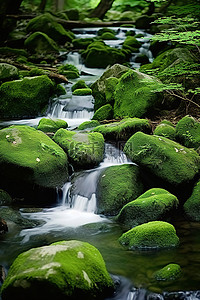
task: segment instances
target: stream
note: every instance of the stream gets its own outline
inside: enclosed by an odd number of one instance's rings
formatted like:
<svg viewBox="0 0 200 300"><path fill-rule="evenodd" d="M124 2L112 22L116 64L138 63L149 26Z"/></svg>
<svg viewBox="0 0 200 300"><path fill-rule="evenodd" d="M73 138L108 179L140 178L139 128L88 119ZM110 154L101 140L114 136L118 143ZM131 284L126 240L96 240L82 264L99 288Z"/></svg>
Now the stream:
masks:
<svg viewBox="0 0 200 300"><path fill-rule="evenodd" d="M200 247L200 224L186 221L180 214L173 224L177 230L177 234L180 238L180 246L176 249L156 251L127 251L117 242L123 232L123 228L115 222L114 218L96 214L97 209L96 188L98 178L104 168L115 165L124 164L133 164L127 158L123 151L110 144L105 143L105 150L104 159L97 168L74 173L70 182L65 183L61 191L57 195L57 202L55 206L42 208L22 207L15 207L25 219L36 221L36 227L21 230L21 226L13 225L0 243L0 263L7 271L18 254L31 248L46 245L61 240L75 239L88 242L95 246L102 254L109 272L113 277L116 284L116 291L113 297L104 300L133 300L182 299L193 300L200 299L200 255L199 251ZM82 75L67 85L63 84L68 93L53 100L46 115L51 118L58 118L68 121L69 130L74 129L83 122L92 119L94 100L92 96L73 96L70 87L79 79L83 79L89 86L100 77L105 69L91 69L84 66L78 52L70 52L63 63L69 63L75 65ZM154 282L153 273L169 263L179 263L183 272L180 279L169 284ZM139 51L148 56L150 61L154 60L149 49L149 41L150 35L141 30L133 29L127 27L119 28L112 27L116 31L118 40L106 41L107 44L113 47L120 47L124 40L126 31L133 30L145 36L137 39L143 43ZM95 37L99 28L84 28L73 30L77 38ZM17 124L23 124L36 127L41 118L2 122L1 127ZM131 67L138 68L139 64L134 62L138 54L133 54L130 60Z"/></svg>

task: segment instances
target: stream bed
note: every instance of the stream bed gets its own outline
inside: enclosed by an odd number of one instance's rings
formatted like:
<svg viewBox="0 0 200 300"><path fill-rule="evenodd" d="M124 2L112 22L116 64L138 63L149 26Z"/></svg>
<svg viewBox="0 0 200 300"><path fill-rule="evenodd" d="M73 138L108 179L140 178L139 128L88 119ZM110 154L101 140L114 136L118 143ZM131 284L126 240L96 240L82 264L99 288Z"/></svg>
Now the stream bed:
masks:
<svg viewBox="0 0 200 300"><path fill-rule="evenodd" d="M12 225L9 231L0 242L0 264L7 270L18 254L33 247L43 246L56 241L75 239L88 242L98 248L104 258L108 270L114 278L117 287L115 295L111 298L107 299L122 300L167 299L184 299L191 300L200 299L200 254L200 224L186 221L180 214L173 223L180 239L180 245L177 249L157 251L127 251L117 241L125 229L115 222L114 218L96 214L97 207L96 194L96 184L102 169L112 165L127 164L132 164L121 150L110 144L105 144L105 153L103 162L96 168L75 173L69 182L64 185L61 192L57 196L57 204L53 207L15 207L25 219L35 221L36 227L24 229L17 225ZM92 119L94 100L92 96L72 96L71 86L77 79L64 86L68 93L54 100L47 113L50 118L60 118L67 121L70 129L74 129L83 122ZM76 66L82 75L77 80L82 79L89 85L98 79L105 70L101 69L90 69L85 67L78 52L70 52L63 63L70 63ZM152 273L170 263L179 263L183 271L180 279L169 284L155 282ZM120 47L125 38L125 33L132 28L111 28L117 31L117 40L105 42L112 47ZM138 29L137 33L144 34L145 39L137 39L143 43L140 52L148 55L150 62L153 58L148 48L150 35ZM75 37L91 37L95 36L99 28L74 29ZM23 124L36 127L40 118L24 120L1 122L1 127L17 124ZM130 62L132 67L138 68L139 64L134 63L137 54L133 54Z"/></svg>

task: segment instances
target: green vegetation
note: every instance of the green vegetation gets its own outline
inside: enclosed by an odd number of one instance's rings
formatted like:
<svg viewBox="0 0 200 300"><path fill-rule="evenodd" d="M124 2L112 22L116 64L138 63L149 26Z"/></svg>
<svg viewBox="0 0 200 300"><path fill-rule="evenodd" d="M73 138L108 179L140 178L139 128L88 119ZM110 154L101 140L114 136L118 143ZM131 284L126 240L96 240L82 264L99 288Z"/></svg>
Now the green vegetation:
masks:
<svg viewBox="0 0 200 300"><path fill-rule="evenodd" d="M88 168L99 164L103 160L104 148L104 140L103 136L99 133L78 133L70 131L63 129L59 129L54 136L53 140L61 146L64 149L68 156L71 162L74 167L79 169L84 168Z"/></svg>
<svg viewBox="0 0 200 300"><path fill-rule="evenodd" d="M91 300L100 296L106 296L109 292L113 290L113 281L108 273L103 259L99 251L93 246L88 243L74 240L70 241L62 241L54 243L50 245L31 249L20 254L16 259L10 268L8 276L2 287L2 299L13 299L13 297L21 298L23 300L28 299L32 300L38 298L38 290L40 290L40 296L42 297L55 298L60 300L65 298L70 299L79 299L84 298L87 294L87 299ZM27 285L22 284L26 281Z"/></svg>
<svg viewBox="0 0 200 300"><path fill-rule="evenodd" d="M109 167L102 171L98 181L97 190L98 213L102 213L106 215L114 215L118 214L121 208L127 203L138 197L144 190L143 185L141 182L140 173L138 167L134 165L123 164L125 165L113 166Z"/></svg>
<svg viewBox="0 0 200 300"><path fill-rule="evenodd" d="M140 225L137 226L125 233L120 237L119 241L122 245L127 247L132 250L137 249L141 250L171 248L178 246L179 242L179 239L176 233L174 226L166 222L158 221L152 221L154 222L150 222Z"/></svg>
<svg viewBox="0 0 200 300"><path fill-rule="evenodd" d="M173 210L177 209L179 203L177 197L167 191L163 189L157 188L152 188L140 196L136 199L130 202L123 207L119 213L117 217L117 221L126 225L131 228L137 225L152 221L160 220L164 220L173 214Z"/></svg>
<svg viewBox="0 0 200 300"><path fill-rule="evenodd" d="M145 119L133 118L127 118L120 121L121 122L116 122L98 126L94 130L95 132L99 132L104 136L105 140L111 141L113 140L118 141L116 140L123 141L127 141L135 132L140 131L147 133L151 133L151 127L149 121Z"/></svg>

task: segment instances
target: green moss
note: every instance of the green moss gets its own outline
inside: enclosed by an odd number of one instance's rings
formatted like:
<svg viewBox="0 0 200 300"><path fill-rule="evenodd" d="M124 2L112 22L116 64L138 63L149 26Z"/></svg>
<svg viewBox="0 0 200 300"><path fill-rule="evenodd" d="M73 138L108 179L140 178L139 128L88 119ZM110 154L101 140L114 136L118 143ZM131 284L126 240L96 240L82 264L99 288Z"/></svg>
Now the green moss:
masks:
<svg viewBox="0 0 200 300"><path fill-rule="evenodd" d="M190 220L198 222L200 221L200 181L198 181L194 187L192 194L186 202L185 201L184 207L184 211L186 215Z"/></svg>
<svg viewBox="0 0 200 300"><path fill-rule="evenodd" d="M32 300L38 298L38 289L40 292L40 297L45 299L49 298L50 299L55 298L59 300L69 299L83 299L87 298L88 300L104 298L111 292L113 291L113 282L106 269L105 263L99 251L93 246L87 243L74 240L69 241L63 241L54 243L50 245L31 249L21 254L16 258L9 271L9 273L2 287L2 300L6 299L10 300L14 298L19 298L23 300L28 299Z"/></svg>
<svg viewBox="0 0 200 300"><path fill-rule="evenodd" d="M129 49L133 51L134 48L140 48L142 44L134 37L132 36L127 36L124 42L122 47L125 49Z"/></svg>
<svg viewBox="0 0 200 300"><path fill-rule="evenodd" d="M106 102L112 105L114 105L114 92L119 81L119 79L115 77L109 77L109 78L105 80L105 94Z"/></svg>
<svg viewBox="0 0 200 300"><path fill-rule="evenodd" d="M45 75L45 71L42 69L35 67L36 68L32 68L29 72L29 76L36 76Z"/></svg>
<svg viewBox="0 0 200 300"><path fill-rule="evenodd" d="M19 77L18 70L15 66L5 63L0 63L0 81L6 81L15 79Z"/></svg>
<svg viewBox="0 0 200 300"><path fill-rule="evenodd" d="M155 129L153 134L155 135L162 136L163 136L172 140L176 140L176 129L172 126L165 123L162 123L158 125Z"/></svg>
<svg viewBox="0 0 200 300"><path fill-rule="evenodd" d="M56 22L56 18L55 18L49 13L45 13L30 20L26 28L27 32L42 32L49 36L51 38L58 43L64 44L65 42L69 41L71 42L74 37L74 35L72 32L68 31L65 30L62 25Z"/></svg>
<svg viewBox="0 0 200 300"><path fill-rule="evenodd" d="M113 118L113 109L111 105L109 104L107 104L103 106L96 111L92 119L95 120L101 121L105 120L108 120Z"/></svg>
<svg viewBox="0 0 200 300"><path fill-rule="evenodd" d="M121 208L127 203L138 197L143 191L143 185L140 179L140 175L138 166L126 164L124 165L116 166L112 166L107 168L103 170L99 178L97 188L98 213L102 213L106 215L114 215L118 214Z"/></svg>
<svg viewBox="0 0 200 300"><path fill-rule="evenodd" d="M61 84L57 84L55 88L55 93L57 96L64 95L66 94L66 90L65 89Z"/></svg>
<svg viewBox="0 0 200 300"><path fill-rule="evenodd" d="M72 40L72 41L74 48L79 49L86 49L91 43L95 41L93 38L78 38L80 39L76 39Z"/></svg>
<svg viewBox="0 0 200 300"><path fill-rule="evenodd" d="M78 80L72 87L72 92L73 92L77 89L81 89L84 88L82 89L88 88L88 87L85 82L84 80Z"/></svg>
<svg viewBox="0 0 200 300"><path fill-rule="evenodd" d="M27 57L28 55L27 51L23 49L18 49L7 47L0 47L0 54L10 56L22 56Z"/></svg>
<svg viewBox="0 0 200 300"><path fill-rule="evenodd" d="M78 70L74 65L70 64L64 64L66 65L62 65L58 67L58 70L60 74L64 75L69 79L74 79L79 77L79 72Z"/></svg>
<svg viewBox="0 0 200 300"><path fill-rule="evenodd" d="M66 181L68 172L67 171L67 157L63 150L47 136L42 132L28 126L11 126L11 127L0 130L0 175L3 176L3 181L8 182L12 187L12 183L18 184L24 190L27 184L33 186L38 185L44 187L54 187L61 186Z"/></svg>
<svg viewBox="0 0 200 300"><path fill-rule="evenodd" d="M10 195L5 191L1 189L0 190L0 206L9 205L12 203L12 199ZM3 217L2 215L1 213L1 217Z"/></svg>
<svg viewBox="0 0 200 300"><path fill-rule="evenodd" d="M193 149L189 149L184 147L179 144L164 137L155 136L151 136L141 132L137 132L128 140L124 147L124 151L127 155L132 161L137 163L144 168L160 178L166 182L176 186L182 183L186 183L194 178L194 176L198 174L200 167L200 159L197 153Z"/></svg>
<svg viewBox="0 0 200 300"><path fill-rule="evenodd" d="M120 121L121 122L116 122L98 126L94 130L95 132L99 132L104 135L105 140L111 141L114 140L125 141L129 139L135 132L140 131L147 133L151 133L151 127L149 121L145 119L133 118L128 118Z"/></svg>
<svg viewBox="0 0 200 300"><path fill-rule="evenodd" d="M156 93L153 91L157 88L159 81L154 77L149 76L134 70L130 70L121 77L117 86L115 90L115 94L114 117L117 118L122 118L127 116L132 117L140 117L144 116L151 114L160 106L161 102L162 94L160 93Z"/></svg>
<svg viewBox="0 0 200 300"><path fill-rule="evenodd" d="M159 281L173 281L178 279L179 278L180 278L182 272L181 269L180 265L176 264L169 264L167 265L161 269L154 273L154 278Z"/></svg>
<svg viewBox="0 0 200 300"><path fill-rule="evenodd" d="M116 39L115 34L109 32L105 32L101 35L101 39L104 40L116 40L117 38Z"/></svg>
<svg viewBox="0 0 200 300"><path fill-rule="evenodd" d="M165 124L170 126L175 127L171 121L165 119L161 121L160 124Z"/></svg>
<svg viewBox="0 0 200 300"><path fill-rule="evenodd" d="M109 33L113 35L115 35L115 31L109 28L104 27L104 28L99 29L98 32L98 36L101 36L105 33Z"/></svg>
<svg viewBox="0 0 200 300"><path fill-rule="evenodd" d="M69 159L75 168L88 168L99 164L103 160L104 148L104 141L103 136L99 133L78 133L70 131L63 129L59 129L54 136L54 141L60 145L65 151L68 155Z"/></svg>
<svg viewBox="0 0 200 300"><path fill-rule="evenodd" d="M34 77L29 78L25 78L21 80L17 80L3 83L0 87L0 118L4 119L5 118L17 118L32 117L37 116L42 113L47 106L49 99L52 94L53 90L53 82L45 75Z"/></svg>
<svg viewBox="0 0 200 300"><path fill-rule="evenodd" d="M63 128L67 128L68 126L67 122L63 120L59 119L42 118L39 122L37 129L42 131L45 132L53 132L55 133L58 129Z"/></svg>
<svg viewBox="0 0 200 300"><path fill-rule="evenodd" d="M44 33L40 32L35 32L29 36L25 41L24 44L25 46L30 52L40 54L54 53L58 53L59 52L58 47L55 41L50 38L49 36Z"/></svg>
<svg viewBox="0 0 200 300"><path fill-rule="evenodd" d="M199 122L194 118L189 116L185 116L177 123L176 128L177 138L180 142L182 144L187 147L189 147L197 149L200 145L200 122Z"/></svg>
<svg viewBox="0 0 200 300"><path fill-rule="evenodd" d="M119 64L115 64L115 65L107 69L97 81L93 83L91 87L93 92L93 97L95 98L95 102L94 106L95 110L106 104L107 104L106 95L107 86L111 85L110 84L110 82L108 83L106 83L109 78L116 78L118 79L125 73L129 70L131 70L129 68Z"/></svg>
<svg viewBox="0 0 200 300"><path fill-rule="evenodd" d="M119 240L120 243L130 249L138 249L140 250L155 249L172 248L177 246L179 243L179 239L176 233L174 226L166 222L160 221L152 221L154 222L149 222L135 227L130 230L122 235Z"/></svg>
<svg viewBox="0 0 200 300"><path fill-rule="evenodd" d="M137 198L137 199L130 202L123 207L117 217L117 221L126 225L131 228L137 225L152 221L163 220L169 217L173 210L175 210L178 206L178 199L174 195L163 189L157 188L152 188Z"/></svg>
<svg viewBox="0 0 200 300"><path fill-rule="evenodd" d="M72 94L75 95L82 96L87 95L91 95L92 94L92 90L89 88L80 88L82 89L78 89L74 90Z"/></svg>
<svg viewBox="0 0 200 300"><path fill-rule="evenodd" d="M98 121L94 120L90 121L86 121L79 125L77 129L79 130L83 130L93 128L99 126L100 124Z"/></svg>

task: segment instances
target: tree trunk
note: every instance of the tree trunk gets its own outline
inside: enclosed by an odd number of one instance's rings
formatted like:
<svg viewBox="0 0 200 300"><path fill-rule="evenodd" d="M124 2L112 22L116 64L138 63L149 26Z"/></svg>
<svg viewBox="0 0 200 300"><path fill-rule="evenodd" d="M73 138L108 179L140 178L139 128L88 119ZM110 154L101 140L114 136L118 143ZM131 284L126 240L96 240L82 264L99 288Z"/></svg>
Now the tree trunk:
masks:
<svg viewBox="0 0 200 300"><path fill-rule="evenodd" d="M108 10L111 8L114 1L115 0L101 0L97 7L90 13L89 17L94 17L94 18L96 17L100 19L103 19Z"/></svg>
<svg viewBox="0 0 200 300"><path fill-rule="evenodd" d="M39 7L39 10L42 12L44 12L47 2L47 0L41 0Z"/></svg>
<svg viewBox="0 0 200 300"><path fill-rule="evenodd" d="M55 12L60 11L64 9L64 0L54 0L54 10Z"/></svg>

